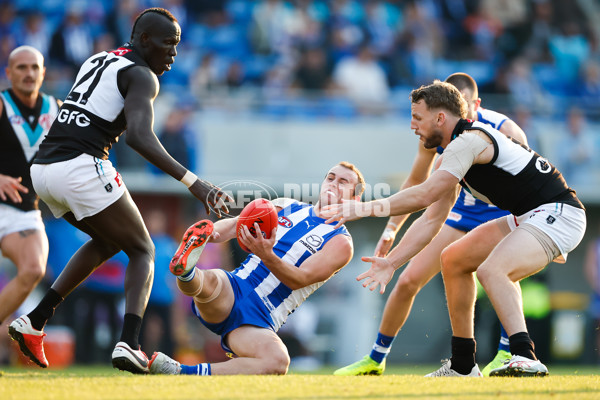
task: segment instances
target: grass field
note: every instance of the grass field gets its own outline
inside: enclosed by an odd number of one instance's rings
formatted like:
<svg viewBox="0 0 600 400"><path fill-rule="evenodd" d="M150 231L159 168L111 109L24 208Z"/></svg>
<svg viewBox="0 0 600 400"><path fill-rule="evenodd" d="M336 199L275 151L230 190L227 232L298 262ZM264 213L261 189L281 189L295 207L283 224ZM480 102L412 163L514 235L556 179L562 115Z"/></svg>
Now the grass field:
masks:
<svg viewBox="0 0 600 400"><path fill-rule="evenodd" d="M207 377L185 376L137 376L114 370L107 366L95 367L74 367L63 370L46 370L27 368L0 368L0 400L54 399L61 400L83 400L108 399L112 400L171 399L287 399L295 400L310 399L428 399L572 399L583 400L600 399L600 368L589 366L572 366L550 367L551 376L544 378L470 378L466 379L444 378L423 378L423 374L430 372L438 366L408 366L387 368L385 376L345 377L335 377L331 375L333 368L309 373L291 372L285 376L221 376Z"/></svg>

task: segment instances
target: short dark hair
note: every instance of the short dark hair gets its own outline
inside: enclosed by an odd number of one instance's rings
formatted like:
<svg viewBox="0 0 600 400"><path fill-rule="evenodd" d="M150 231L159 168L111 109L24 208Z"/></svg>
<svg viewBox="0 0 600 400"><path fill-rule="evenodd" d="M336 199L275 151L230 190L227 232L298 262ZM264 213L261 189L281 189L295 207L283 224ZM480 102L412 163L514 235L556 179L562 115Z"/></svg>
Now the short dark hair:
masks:
<svg viewBox="0 0 600 400"><path fill-rule="evenodd" d="M411 103L416 103L423 99L429 109L442 108L461 118L466 118L468 110L467 103L458 88L449 83L436 80L431 85L424 85L417 89L414 89L410 94Z"/></svg>
<svg viewBox="0 0 600 400"><path fill-rule="evenodd" d="M459 72L450 75L446 78L445 82L450 83L461 91L468 89L472 92L474 98L477 99L478 97L478 89L477 84L473 78L469 75L465 73Z"/></svg>
<svg viewBox="0 0 600 400"><path fill-rule="evenodd" d="M356 173L358 180L358 182L355 188L354 193L355 196L361 196L365 189L365 180L363 175L359 169L353 164L344 160L337 164L348 169Z"/></svg>
<svg viewBox="0 0 600 400"><path fill-rule="evenodd" d="M149 8L141 12L136 18L133 25L131 35L131 40L133 40L136 30L138 23L143 16L147 14L152 13L164 16L172 22L178 23L178 21L173 14L164 8L155 7L153 8Z"/></svg>

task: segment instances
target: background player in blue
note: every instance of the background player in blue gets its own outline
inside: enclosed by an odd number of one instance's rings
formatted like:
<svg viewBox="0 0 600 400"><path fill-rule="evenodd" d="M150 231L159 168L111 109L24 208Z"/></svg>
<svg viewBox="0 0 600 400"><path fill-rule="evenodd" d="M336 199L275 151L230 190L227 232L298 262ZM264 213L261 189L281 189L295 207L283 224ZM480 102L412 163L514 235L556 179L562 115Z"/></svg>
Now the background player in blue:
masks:
<svg viewBox="0 0 600 400"><path fill-rule="evenodd" d="M548 161L526 146L507 137L488 125L464 119L467 114L467 104L459 91L448 83L435 81L411 92L411 127L427 149L442 146L445 150L436 163L436 169L424 183L403 190L388 198L364 203L347 201L343 204L324 207L323 215L332 216L326 222L337 220L339 224L365 216L399 215L426 208L425 212L413 223L397 246L385 257L363 257L363 261L371 263L371 268L356 278L364 281L363 286L374 290L379 286L382 294L396 270L425 247L440 230L456 199L460 186L467 188L475 196L512 213L483 224L443 250L441 257L446 296L452 328L452 357L428 377L477 377L482 376L475 361L476 344L474 337L474 309L476 294L475 271L508 335L511 359L490 372L490 376L546 376L549 370L535 356L534 345L527 331L523 310L519 281L540 271L552 261L565 261L567 256L582 240L586 227L586 215L584 207L558 170Z"/></svg>
<svg viewBox="0 0 600 400"><path fill-rule="evenodd" d="M11 52L8 59L8 65L5 72L12 86L0 92L0 247L3 256L9 258L17 268L17 275L0 290L0 324L15 312L44 276L48 254L48 242L38 205L38 197L33 189L29 169L40 143L48 131L58 112L59 102L53 97L40 92L45 74L44 58L40 51L30 46L21 46Z"/></svg>
<svg viewBox="0 0 600 400"><path fill-rule="evenodd" d="M236 217L214 223L214 231L210 221L201 221L189 228L173 260L179 260L171 270L179 273L177 284L182 293L193 297L192 308L204 325L222 337L222 347L237 356L226 362L191 366L182 365L161 352L155 353L150 363L150 373L162 374L218 375L229 374L283 374L287 372L290 360L286 347L276 333L287 318L304 300L351 260L353 253L352 239L344 226L338 228L325 224L320 215L323 206L340 203L344 199L360 199L363 189L364 179L356 167L344 161L329 170L321 186L318 203L313 206L291 199L273 199L279 216L279 227L273 230L271 239L254 238L244 225L242 243L253 252L232 274L220 269L206 270L195 269L194 263L210 234L212 241L221 242L235 238Z"/></svg>
<svg viewBox="0 0 600 400"><path fill-rule="evenodd" d="M416 296L422 288L441 270L440 255L444 248L484 222L495 219L508 213L473 197L470 193L463 189L439 234L433 239L431 243L411 260L399 277L386 302L378 334L370 354L364 356L361 360L335 371L334 375L381 375L385 369L385 360L391 349L392 343L407 319ZM467 118L488 124L508 136L513 138L527 145L525 134L514 122L504 115L481 107L481 100L478 96L477 84L472 77L464 73L456 73L449 76L445 81L458 88L466 101L468 106ZM418 152L409 175L401 190L424 182L430 174L436 154L441 153L442 148L426 148L419 141ZM377 245L374 257L385 257L392 245L397 233L410 214L391 217ZM502 330L498 353L495 358L482 372L486 375L492 369L501 365L505 360L510 358L506 333Z"/></svg>
<svg viewBox="0 0 600 400"><path fill-rule="evenodd" d="M142 374L148 372L148 358L139 347L138 339L141 323L153 282L154 264L154 246L143 220L121 177L108 159L109 150L127 128L126 143L153 164L187 186L190 192L204 204L208 213L211 206L219 213L217 204L225 194L208 182L199 179L167 153L153 131L154 114L153 103L159 91L158 76L170 70L176 56L181 34L179 23L170 12L161 8L150 8L139 14L133 24L131 42L113 51L104 51L92 56L82 64L74 84L43 142L31 168L32 181L36 191L57 218L61 217L91 237L73 256L37 306L31 312L16 319L9 325L9 335L19 343L21 351L42 368L48 366L43 347L43 328L59 304L102 263L123 249L129 259L124 283L126 303L122 334L112 353L112 364L116 368Z"/></svg>

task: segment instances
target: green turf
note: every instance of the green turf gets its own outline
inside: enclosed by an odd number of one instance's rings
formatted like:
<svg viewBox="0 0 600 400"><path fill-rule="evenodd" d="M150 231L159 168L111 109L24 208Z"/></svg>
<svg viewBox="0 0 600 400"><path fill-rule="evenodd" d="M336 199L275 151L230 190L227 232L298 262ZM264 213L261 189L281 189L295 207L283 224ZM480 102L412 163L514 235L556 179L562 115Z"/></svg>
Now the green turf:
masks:
<svg viewBox="0 0 600 400"><path fill-rule="evenodd" d="M496 399L574 399L579 400L600 399L600 368L592 366L550 366L551 376L543 378L425 378L421 375L431 371L438 366L393 366L387 369L385 376L347 377L335 377L330 374L335 368L328 368L308 373L291 371L287 376L221 376L207 377L185 376L136 376L104 366L81 366L60 370L45 370L29 368L0 368L0 400L25 400L34 399L81 400L110 399L114 400L165 399L298 399L394 399L398 398L467 399L491 398Z"/></svg>

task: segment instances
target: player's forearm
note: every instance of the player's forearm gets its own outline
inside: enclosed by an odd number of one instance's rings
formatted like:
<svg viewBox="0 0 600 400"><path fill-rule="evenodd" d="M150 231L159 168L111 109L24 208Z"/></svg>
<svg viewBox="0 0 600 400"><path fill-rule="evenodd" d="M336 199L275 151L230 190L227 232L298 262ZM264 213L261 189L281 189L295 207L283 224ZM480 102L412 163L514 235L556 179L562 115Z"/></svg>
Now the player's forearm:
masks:
<svg viewBox="0 0 600 400"><path fill-rule="evenodd" d="M146 135L141 135L136 132L130 132L128 131L126 135L127 144L148 161L164 172L176 179L181 180L188 170L184 167L166 151L158 139L153 133Z"/></svg>
<svg viewBox="0 0 600 400"><path fill-rule="evenodd" d="M261 259L265 265L273 274L278 279L285 285L291 289L294 290L308 286L311 282L307 282L305 274L303 270L282 260L273 253L272 253L267 256L261 257Z"/></svg>
<svg viewBox="0 0 600 400"><path fill-rule="evenodd" d="M391 262L395 269L399 268L411 259L430 243L433 238L438 234L443 224L443 220L429 220L426 215L421 215L410 227L404 235L396 247L390 252L386 258Z"/></svg>
<svg viewBox="0 0 600 400"><path fill-rule="evenodd" d="M222 219L214 223L214 231L219 233L219 238L215 240L215 239L211 240L212 242L219 243L228 241L236 237L236 228L237 218L225 218L227 219Z"/></svg>
<svg viewBox="0 0 600 400"><path fill-rule="evenodd" d="M365 203L365 214L368 216L378 217L389 216L397 216L406 220L409 214L425 208L433 202L424 194L420 186L416 186L399 192L394 195L384 199L375 200L367 203Z"/></svg>

